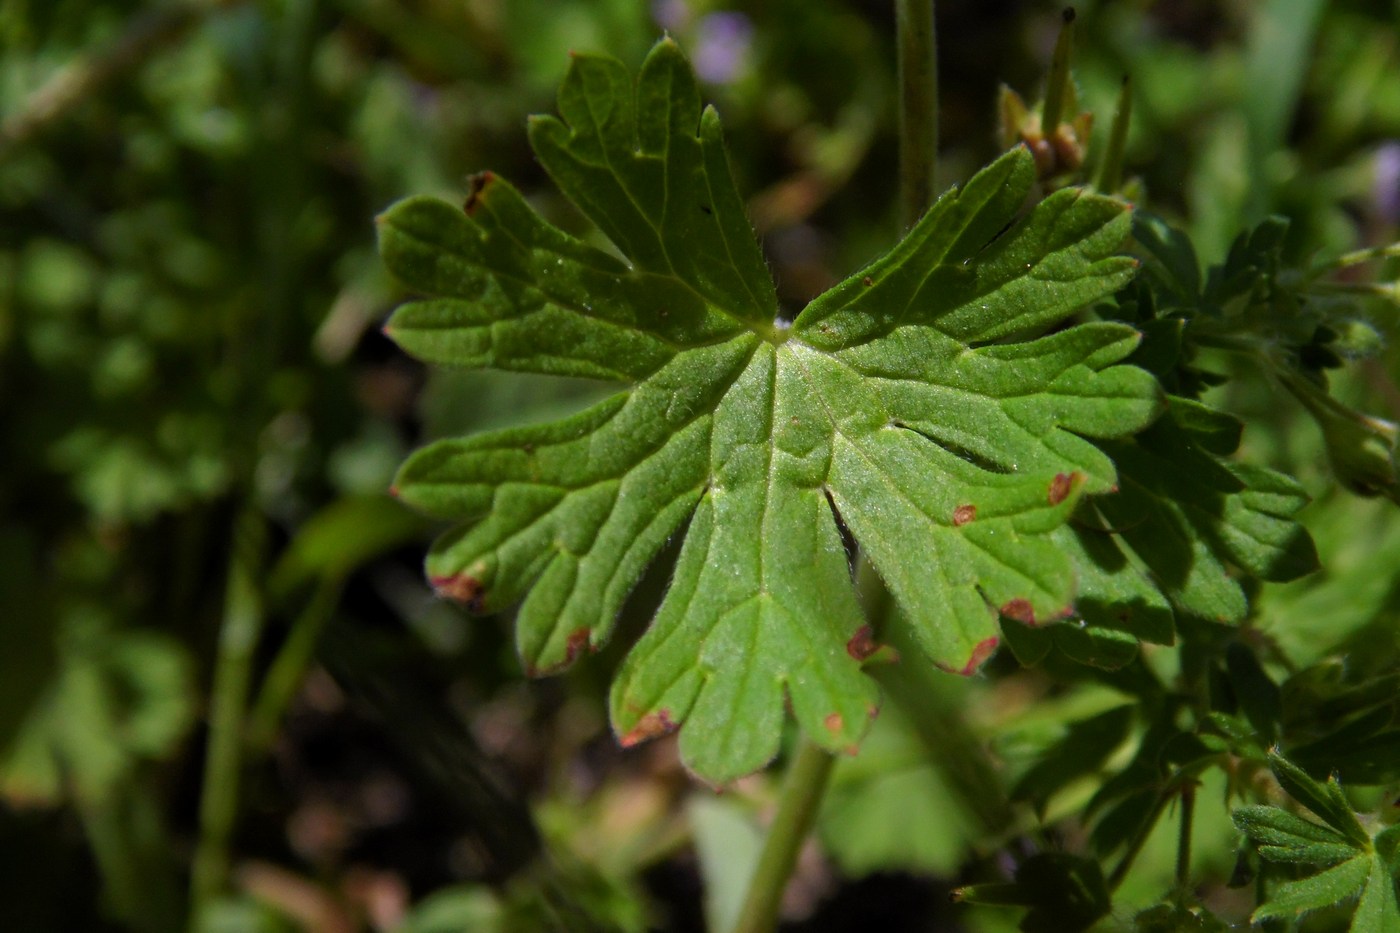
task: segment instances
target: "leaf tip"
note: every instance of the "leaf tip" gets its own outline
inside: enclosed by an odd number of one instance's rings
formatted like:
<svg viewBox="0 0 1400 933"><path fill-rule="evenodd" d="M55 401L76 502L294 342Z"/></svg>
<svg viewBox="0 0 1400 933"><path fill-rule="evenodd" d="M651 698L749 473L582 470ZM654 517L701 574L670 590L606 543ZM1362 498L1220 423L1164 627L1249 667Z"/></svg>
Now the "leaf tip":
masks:
<svg viewBox="0 0 1400 933"><path fill-rule="evenodd" d="M1025 624L1034 627L1037 623L1034 607L1027 599L1017 597L1010 600L1003 604L999 610L1002 616Z"/></svg>
<svg viewBox="0 0 1400 933"><path fill-rule="evenodd" d="M851 637L846 644L846 650L849 656L858 662L863 662L873 655L879 649L879 645L875 642L872 626L867 624L860 627Z"/></svg>
<svg viewBox="0 0 1400 933"><path fill-rule="evenodd" d="M471 613L483 612L485 591L482 582L471 573L462 572L454 574L431 577L429 582L437 596L455 601L463 605Z"/></svg>
<svg viewBox="0 0 1400 933"><path fill-rule="evenodd" d="M586 651L592 651L594 647L591 642L591 630L585 626L570 632L566 638L564 657L558 662L540 666L531 666L527 668L527 675L533 678L551 675L568 668Z"/></svg>
<svg viewBox="0 0 1400 933"><path fill-rule="evenodd" d="M976 506L972 504L963 504L955 508L952 517L952 524L957 527L967 524L975 519L977 511Z"/></svg>
<svg viewBox="0 0 1400 933"><path fill-rule="evenodd" d="M970 676L976 673L998 648L1000 639L996 636L992 636L981 641L974 647L966 663L959 670L946 665L941 664L937 665L949 673L956 673L962 676Z"/></svg>
<svg viewBox="0 0 1400 933"><path fill-rule="evenodd" d="M619 744L624 748L630 748L649 740L675 731L679 725L672 717L669 709L663 707L642 717L633 728L618 737Z"/></svg>
<svg viewBox="0 0 1400 933"><path fill-rule="evenodd" d="M497 180L498 176L493 172L488 170L472 175L468 181L468 193L463 206L464 212L469 216L473 216L479 207L481 199L489 187Z"/></svg>

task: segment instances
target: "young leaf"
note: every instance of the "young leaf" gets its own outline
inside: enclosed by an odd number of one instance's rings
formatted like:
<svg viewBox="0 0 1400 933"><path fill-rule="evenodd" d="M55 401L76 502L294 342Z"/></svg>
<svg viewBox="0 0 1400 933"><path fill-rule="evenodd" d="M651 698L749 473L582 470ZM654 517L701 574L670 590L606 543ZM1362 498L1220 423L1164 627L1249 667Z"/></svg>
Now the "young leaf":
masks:
<svg viewBox="0 0 1400 933"><path fill-rule="evenodd" d="M1329 779L1325 784L1313 778L1295 764L1276 751L1270 751L1269 758L1271 769L1284 790L1358 847L1369 848L1370 837L1361 825L1335 777Z"/></svg>
<svg viewBox="0 0 1400 933"><path fill-rule="evenodd" d="M1121 437L1150 423L1162 406L1155 379L1141 369L1114 365L1136 348L1137 332L1121 323L1084 324L1037 336L1127 282L1134 262L1114 254L1130 223L1122 203L1069 189L1053 194L1016 222L1035 175L1026 150L1014 150L941 199L892 252L815 300L787 327L728 169L715 111L701 108L694 77L676 45L665 39L649 54L634 88L623 66L607 58L576 55L559 97L560 116L531 122L531 144L560 189L613 241L626 262L572 238L535 216L515 190L492 174L479 178L463 213L437 201L411 198L381 218L381 249L392 272L427 298L396 311L387 331L408 350L429 361L599 378L624 383L622 392L569 420L435 443L406 462L395 486L407 503L465 523L438 542L427 563L435 587L480 612L522 601L517 621L520 652L531 671L552 671L608 637L623 599L666 540L689 520L672 584L651 626L623 665L613 689L613 724L625 745L682 726L681 757L700 776L721 782L759 768L776 753L786 702L807 734L829 749L851 748L876 708L877 692L859 668L862 625L838 518L867 552L931 660L950 670L973 673L997 645L997 614L1033 623L1073 612L1075 568L1046 534L1062 524L1085 493L1109 491L1118 481L1113 463L1089 438Z"/></svg>
<svg viewBox="0 0 1400 933"><path fill-rule="evenodd" d="M1280 884L1272 897L1255 911L1251 919L1255 923L1274 918L1291 918L1305 912L1331 906L1346 899L1356 897L1367 883L1371 870L1371 858L1365 855L1357 856L1319 873L1299 880Z"/></svg>
<svg viewBox="0 0 1400 933"><path fill-rule="evenodd" d="M1310 822L1276 807L1264 806L1245 806L1235 810L1231 816L1236 826L1259 846L1260 856L1271 861L1329 865L1352 858L1361 852L1356 845L1329 827Z"/></svg>

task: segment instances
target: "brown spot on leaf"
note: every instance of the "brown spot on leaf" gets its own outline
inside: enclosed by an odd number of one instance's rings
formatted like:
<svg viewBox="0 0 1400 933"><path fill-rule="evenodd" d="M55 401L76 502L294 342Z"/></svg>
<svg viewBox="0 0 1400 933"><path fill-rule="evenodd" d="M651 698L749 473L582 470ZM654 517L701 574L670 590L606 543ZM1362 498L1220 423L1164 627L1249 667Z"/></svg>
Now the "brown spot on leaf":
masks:
<svg viewBox="0 0 1400 933"><path fill-rule="evenodd" d="M874 654L880 647L875 641L873 635L873 628L869 625L863 625L851 636L846 645L847 653L856 661L863 662Z"/></svg>
<svg viewBox="0 0 1400 933"><path fill-rule="evenodd" d="M824 725L826 729L834 735L839 735L844 729L844 718L840 713L834 712L824 717Z"/></svg>
<svg viewBox="0 0 1400 933"><path fill-rule="evenodd" d="M586 627L581 627L568 634L566 641L564 658L556 663L540 667L528 667L526 672L529 677L541 677L554 674L570 667L579 656L585 651L591 651L593 647L590 642L590 629Z"/></svg>
<svg viewBox="0 0 1400 933"><path fill-rule="evenodd" d="M1029 601L1023 598L1013 598L1000 607L1000 613L1004 616L1031 626L1036 625L1036 618L1033 606Z"/></svg>
<svg viewBox="0 0 1400 933"><path fill-rule="evenodd" d="M1063 501L1073 489L1074 483L1073 474L1057 473L1049 485L1047 497L1049 504L1056 505Z"/></svg>
<svg viewBox="0 0 1400 933"><path fill-rule="evenodd" d="M874 282L873 278L870 276L864 276L862 279L862 285L866 287L873 286Z"/></svg>
<svg viewBox="0 0 1400 933"><path fill-rule="evenodd" d="M388 488L388 492L390 496L396 499L400 498L401 494L399 489L396 484L392 485Z"/></svg>
<svg viewBox="0 0 1400 933"><path fill-rule="evenodd" d="M480 580L468 573L460 573L452 575L432 577L429 582L438 596L460 602L469 612L476 613L484 612L484 588Z"/></svg>
<svg viewBox="0 0 1400 933"><path fill-rule="evenodd" d="M484 171L471 176L469 180L469 192L464 204L464 211L469 216L474 215L479 205L481 197L487 188L496 180L497 176L492 171Z"/></svg>
<svg viewBox="0 0 1400 933"><path fill-rule="evenodd" d="M976 645L967 662L957 673L967 677L975 674L986 661L995 651L999 644L999 639L994 636L983 640Z"/></svg>
<svg viewBox="0 0 1400 933"><path fill-rule="evenodd" d="M629 748L648 740L673 732L678 727L678 723L673 720L669 710L664 707L642 717L634 727L626 733L619 737L619 744L624 748Z"/></svg>
<svg viewBox="0 0 1400 933"><path fill-rule="evenodd" d="M961 526L967 524L975 519L977 510L975 505L969 504L966 504L956 507L953 513L952 520L954 526Z"/></svg>

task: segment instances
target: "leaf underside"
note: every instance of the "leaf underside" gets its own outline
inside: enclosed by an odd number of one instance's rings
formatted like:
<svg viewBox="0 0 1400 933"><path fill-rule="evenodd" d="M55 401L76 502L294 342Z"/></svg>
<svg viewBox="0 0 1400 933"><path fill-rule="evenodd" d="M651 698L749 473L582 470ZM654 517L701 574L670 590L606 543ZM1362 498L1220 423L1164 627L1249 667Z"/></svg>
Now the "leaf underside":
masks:
<svg viewBox="0 0 1400 933"><path fill-rule="evenodd" d="M1118 363L1138 346L1138 332L1121 323L1087 323L1051 331L1080 308L1112 294L1132 277L1134 261L1115 254L1129 228L1125 204L1070 189L1052 194L1017 220L1036 174L1030 153L1015 149L942 198L891 252L811 302L788 327L781 324L773 285L731 177L715 111L703 109L690 67L668 39L648 57L635 84L617 61L577 55L558 97L561 118L534 117L529 132L537 157L564 193L609 237L625 261L571 237L543 221L504 179L480 176L464 211L436 199L409 198L381 217L381 251L392 272L425 298L399 308L387 330L407 350L431 362L588 377L622 384L618 394L567 420L437 442L405 463L395 489L411 505L461 523L436 544L427 566L436 589L483 613L517 604L518 649L532 672L554 671L607 638L628 592L668 539L685 528L674 577L654 620L620 669L612 692L612 722L625 745L681 727L681 757L698 776L719 783L762 767L777 751L786 705L809 737L833 751L855 747L878 705L875 685L859 670L870 641L852 584L843 526L869 557L933 664L971 674L998 644L998 614L1031 625L1075 616L1077 578L1107 623L1159 641L1168 600L1107 533L1065 525L1084 495L1118 489L1121 476L1099 443L1144 429L1164 408L1160 388L1148 372ZM1135 601L1145 607L1139 632L1117 607Z"/></svg>

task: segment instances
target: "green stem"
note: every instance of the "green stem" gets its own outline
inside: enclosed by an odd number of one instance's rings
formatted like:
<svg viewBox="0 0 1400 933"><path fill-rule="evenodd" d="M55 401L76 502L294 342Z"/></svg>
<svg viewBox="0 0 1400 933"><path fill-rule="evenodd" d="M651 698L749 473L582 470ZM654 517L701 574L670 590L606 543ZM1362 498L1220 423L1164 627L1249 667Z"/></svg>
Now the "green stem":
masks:
<svg viewBox="0 0 1400 933"><path fill-rule="evenodd" d="M1042 109L1041 130L1045 139L1051 137L1063 119L1065 104L1068 99L1071 78L1070 68L1075 12L1073 8L1065 8L1062 13L1063 26L1057 38L1047 82L1045 102Z"/></svg>
<svg viewBox="0 0 1400 933"><path fill-rule="evenodd" d="M266 542L266 524L252 506L245 508L234 529L223 620L216 657L209 714L208 740L199 813L199 837L194 857L191 882L191 927L196 928L202 915L226 885L229 869L229 842L237 811L244 721L253 658L264 620L263 598L258 585Z"/></svg>
<svg viewBox="0 0 1400 933"><path fill-rule="evenodd" d="M1400 257L1400 243L1391 243L1349 252L1319 265L1308 271L1307 278L1311 279L1355 265L1388 258Z"/></svg>
<svg viewBox="0 0 1400 933"><path fill-rule="evenodd" d="M1105 194L1113 194L1121 187L1126 145L1131 116L1132 99L1130 78L1125 75L1122 81L1105 156L1101 164L1096 186L1099 191Z"/></svg>
<svg viewBox="0 0 1400 933"><path fill-rule="evenodd" d="M321 581L307 606L296 619L283 645L274 659L262 684L248 720L246 748L255 754L269 747L276 736L282 716L300 685L323 631L333 615L341 594L342 584L340 578L329 578Z"/></svg>
<svg viewBox="0 0 1400 933"><path fill-rule="evenodd" d="M733 933L771 933L776 927L782 894L796 864L797 857L814 820L834 763L832 755L804 738L789 769L780 798L778 810L770 827Z"/></svg>
<svg viewBox="0 0 1400 933"><path fill-rule="evenodd" d="M896 0L896 19L898 47L899 131L900 211L902 230L913 226L932 202L937 162L938 127L937 75L933 0Z"/></svg>
<svg viewBox="0 0 1400 933"><path fill-rule="evenodd" d="M1182 895L1188 890L1190 879L1191 844L1195 794L1195 784L1189 780L1181 789L1181 816L1179 830L1176 869L1176 886L1178 896Z"/></svg>

